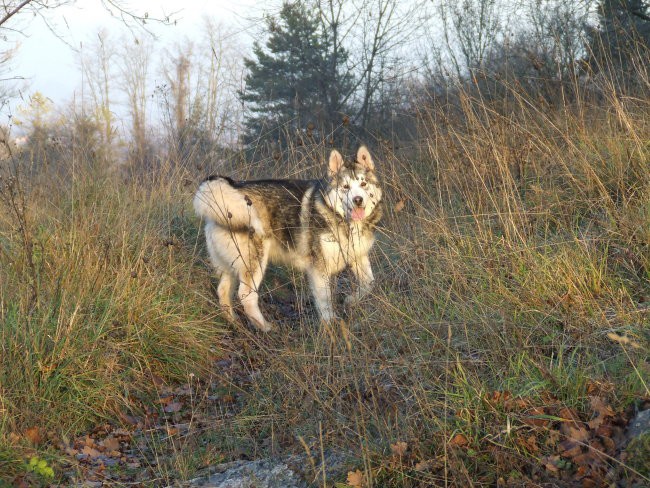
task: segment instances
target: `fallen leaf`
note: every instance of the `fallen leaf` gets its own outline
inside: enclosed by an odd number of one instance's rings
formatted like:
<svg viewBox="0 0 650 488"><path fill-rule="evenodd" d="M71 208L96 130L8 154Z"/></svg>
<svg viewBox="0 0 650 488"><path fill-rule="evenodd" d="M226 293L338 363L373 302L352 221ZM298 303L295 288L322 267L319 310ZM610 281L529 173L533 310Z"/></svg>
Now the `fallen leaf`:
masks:
<svg viewBox="0 0 650 488"><path fill-rule="evenodd" d="M119 440L114 437L110 436L101 441L101 445L108 451L115 451L119 450L120 446L120 444Z"/></svg>
<svg viewBox="0 0 650 488"><path fill-rule="evenodd" d="M87 445L82 449L81 453L88 456L93 459L98 457L102 454L99 451Z"/></svg>
<svg viewBox="0 0 650 488"><path fill-rule="evenodd" d="M408 445L406 442L402 441L398 441L390 446L391 450L393 454L394 455L398 457L404 457L408 449Z"/></svg>
<svg viewBox="0 0 650 488"><path fill-rule="evenodd" d="M353 471L348 472L347 477L347 484L352 487L359 488L363 487L363 481L364 479L363 472L357 469L356 471L352 472Z"/></svg>
<svg viewBox="0 0 650 488"><path fill-rule="evenodd" d="M230 404L235 403L235 398L234 396L229 394L226 394L221 397L221 402L226 404Z"/></svg>
<svg viewBox="0 0 650 488"><path fill-rule="evenodd" d="M172 413L177 412L181 410L183 406L182 402L171 402L165 406L163 410L167 413Z"/></svg>
<svg viewBox="0 0 650 488"><path fill-rule="evenodd" d="M549 425L549 420L546 416L546 413L543 407L533 407L526 412L527 416L522 419L522 422L527 425L537 427L543 427Z"/></svg>
<svg viewBox="0 0 650 488"><path fill-rule="evenodd" d="M163 405L167 405L173 402L174 398L173 394L168 396L162 397L159 400L159 402Z"/></svg>
<svg viewBox="0 0 650 488"><path fill-rule="evenodd" d="M527 449L529 452L534 453L539 452L540 449L537 443L537 439L535 435L531 435L525 439L522 435L517 438L517 443L521 446Z"/></svg>
<svg viewBox="0 0 650 488"><path fill-rule="evenodd" d="M553 473L556 474L560 471L556 463L559 461L560 457L556 455L552 455L554 456L548 456L541 459L541 460L545 467L548 471Z"/></svg>
<svg viewBox="0 0 650 488"><path fill-rule="evenodd" d="M591 429L595 430L598 429L603 422L607 417L613 417L615 413L611 406L607 405L601 397L595 396L590 396L590 403L592 408L596 414L596 417L591 420L587 423Z"/></svg>
<svg viewBox="0 0 650 488"><path fill-rule="evenodd" d="M404 209L406 201L407 200L403 199L399 201L398 201L395 206L394 208L394 212L397 213Z"/></svg>
<svg viewBox="0 0 650 488"><path fill-rule="evenodd" d="M566 458L570 459L582 453L582 449L581 445L572 440L568 439L563 441L559 445L559 451L562 456Z"/></svg>
<svg viewBox="0 0 650 488"><path fill-rule="evenodd" d="M565 435L569 439L575 441L579 443L584 442L589 438L589 433L585 427L577 423L565 423L560 426L561 433Z"/></svg>
<svg viewBox="0 0 650 488"><path fill-rule="evenodd" d="M560 408L559 415L565 421L570 420L576 422L574 421L579 421L579 417L576 411L573 409L566 407L565 407L561 409Z"/></svg>
<svg viewBox="0 0 650 488"><path fill-rule="evenodd" d="M41 444L42 440L42 436L38 427L31 427L33 428L26 429L24 433L25 438L30 442L35 445Z"/></svg>
<svg viewBox="0 0 650 488"><path fill-rule="evenodd" d="M457 433L449 442L450 445L460 447L466 446L470 443L469 442L466 436L460 433Z"/></svg>

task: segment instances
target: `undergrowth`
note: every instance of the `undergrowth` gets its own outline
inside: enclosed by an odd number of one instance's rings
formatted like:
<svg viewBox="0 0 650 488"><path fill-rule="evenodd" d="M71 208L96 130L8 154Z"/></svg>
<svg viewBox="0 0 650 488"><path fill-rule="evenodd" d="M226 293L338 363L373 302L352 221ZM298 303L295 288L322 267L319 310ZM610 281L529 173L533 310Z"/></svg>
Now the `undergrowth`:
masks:
<svg viewBox="0 0 650 488"><path fill-rule="evenodd" d="M384 140L372 144L385 192L386 213L373 257L377 280L373 296L350 312L345 321L325 327L317 323L303 278L289 270L268 273L261 305L274 313L278 328L264 336L243 324L232 327L218 313L198 220L191 213L190 196L201 176L184 169L165 169L149 180L133 180L108 170L39 171L27 178L15 175L22 187L3 201L19 209L0 216L0 411L0 468L15 474L39 445L79 433L101 420L120 424L125 415L153 401L161 383L185 382L191 373L208 380L214 359L238 360L249 379L236 387L240 408L193 444L184 444L183 466L196 466L186 455L211 445L210 459L234 459L244 450L257 456L302 452L315 459L334 448L354 453L361 482L366 486L522 486L579 472L577 460L556 454L558 424L569 411L588 422L596 397L620 413L649 397L650 231L650 106L646 100L610 96L600 103L538 108L514 92L507 109L465 95L458 114L435 108L420 112L421 138L396 148ZM264 166L270 176L313 176L330 147L318 145L290 148L282 161ZM614 466L621 477L648 471L636 458L627 472L624 461ZM37 442L25 433L36 425L47 439ZM234 178L251 174L251 167L234 165ZM20 165L5 164L9 175Z"/></svg>

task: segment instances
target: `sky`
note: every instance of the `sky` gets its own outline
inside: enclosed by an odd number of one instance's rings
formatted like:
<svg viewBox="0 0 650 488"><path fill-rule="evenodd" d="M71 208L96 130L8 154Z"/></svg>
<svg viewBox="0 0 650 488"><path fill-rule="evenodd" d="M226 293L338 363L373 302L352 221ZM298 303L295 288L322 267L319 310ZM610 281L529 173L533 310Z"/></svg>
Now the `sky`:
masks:
<svg viewBox="0 0 650 488"><path fill-rule="evenodd" d="M105 29L111 34L131 33L136 37L155 35L156 44L167 44L184 37L191 38L201 30L196 28L203 25L203 17L207 15L217 21L233 27L245 44L254 25L250 18L261 17L260 3L253 0L146 0L119 1L121 5L138 15L148 14L148 19L171 17L171 26L148 20L145 30L133 22L128 25L118 17L107 10L100 0L78 0L71 5L67 5L46 11L42 16L23 15L10 26L13 30L3 32L7 38L5 45L19 45L11 65L11 74L25 79L18 82L22 99L13 100L10 110L23 103L34 91L39 91L58 105L73 98L81 86L77 49L82 48L84 43L89 44L101 29Z"/></svg>

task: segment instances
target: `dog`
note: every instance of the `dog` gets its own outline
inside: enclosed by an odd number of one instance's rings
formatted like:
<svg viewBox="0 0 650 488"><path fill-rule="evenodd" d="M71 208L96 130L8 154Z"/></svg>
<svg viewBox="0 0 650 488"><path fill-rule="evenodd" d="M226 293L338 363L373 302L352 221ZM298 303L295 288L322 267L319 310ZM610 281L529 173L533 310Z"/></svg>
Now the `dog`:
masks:
<svg viewBox="0 0 650 488"><path fill-rule="evenodd" d="M368 149L362 145L357 152L356 161L346 161L337 150L330 153L327 178L315 180L277 179L236 181L224 176L211 176L201 183L193 201L195 212L206 221L205 232L210 260L220 278L217 292L220 304L231 320L235 318L232 303L235 288L238 282L238 293L245 315L259 330L267 332L273 328L262 314L258 304L259 290L267 264L276 262L292 265L306 273L321 321L330 322L337 318L333 305L331 286L332 276L349 267L358 281L358 286L345 300L346 305L356 303L370 292L374 279L369 257L374 241L374 232L382 213L382 191L375 172L375 165Z"/></svg>

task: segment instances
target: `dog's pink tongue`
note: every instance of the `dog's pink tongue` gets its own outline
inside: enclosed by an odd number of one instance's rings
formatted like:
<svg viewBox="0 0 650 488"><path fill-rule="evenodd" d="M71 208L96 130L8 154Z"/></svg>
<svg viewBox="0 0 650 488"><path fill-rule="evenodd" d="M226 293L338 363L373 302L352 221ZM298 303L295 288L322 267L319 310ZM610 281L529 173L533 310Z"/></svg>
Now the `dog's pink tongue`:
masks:
<svg viewBox="0 0 650 488"><path fill-rule="evenodd" d="M364 219L365 217L365 209L363 208L353 208L351 212L351 217L353 221L359 221Z"/></svg>

